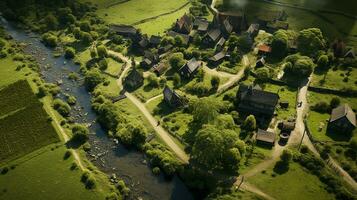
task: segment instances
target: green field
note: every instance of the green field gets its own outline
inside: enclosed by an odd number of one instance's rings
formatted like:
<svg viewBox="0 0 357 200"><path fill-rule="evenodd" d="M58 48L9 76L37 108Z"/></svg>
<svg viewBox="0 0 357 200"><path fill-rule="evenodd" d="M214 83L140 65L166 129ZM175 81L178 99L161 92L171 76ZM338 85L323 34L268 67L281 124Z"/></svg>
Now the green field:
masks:
<svg viewBox="0 0 357 200"><path fill-rule="evenodd" d="M43 146L59 141L58 135L51 124L51 120L43 108L41 103L37 100L30 87L27 81L19 81L0 91L0 99L1 103L0 106L2 107L0 123L0 161L8 160L25 155Z"/></svg>
<svg viewBox="0 0 357 200"><path fill-rule="evenodd" d="M141 24L135 26L135 27L140 29L145 33L149 35L164 35L164 31L171 27L171 26L175 21L186 13L189 13L189 5L188 5L183 8L171 14L165 15Z"/></svg>
<svg viewBox="0 0 357 200"><path fill-rule="evenodd" d="M314 73L313 78L311 84L313 86L323 87L333 89L337 89L350 88L356 90L357 90L357 69L352 69L352 70L348 76L348 74L346 70L339 69L335 70L330 69L328 72L324 73Z"/></svg>
<svg viewBox="0 0 357 200"><path fill-rule="evenodd" d="M1 107L0 114L0 118L4 117L4 115L9 114L19 109L21 109L38 101L32 90L30 86L26 80L21 80L23 81L18 81L0 90L0 109Z"/></svg>
<svg viewBox="0 0 357 200"><path fill-rule="evenodd" d="M269 169L264 173L259 174L249 179L249 182L253 184L266 193L275 198L279 200L298 199L310 200L321 199L327 200L334 199L332 194L328 193L324 188L324 186L317 177L311 174L304 169L298 164L292 161L289 166L289 171L285 173L280 175L276 174L272 177L273 172L272 168Z"/></svg>
<svg viewBox="0 0 357 200"><path fill-rule="evenodd" d="M63 157L67 149L63 146L56 148L52 145L49 146L54 149L50 151L50 147L45 147L40 150L39 151L7 164L9 166L16 165L16 169L11 169L6 175L0 175L0 199L13 200L20 200L25 199L32 200L61 200L65 199L67 200L90 199L90 200L105 199L104 194L100 192L87 190L82 182L80 182L81 170L69 170L74 160L72 156L65 161Z"/></svg>
<svg viewBox="0 0 357 200"><path fill-rule="evenodd" d="M109 23L124 24L132 24L141 20L145 19L165 13L172 11L178 8L187 3L187 0L130 0L130 1L107 8L103 9L99 9L97 12L99 15L101 17Z"/></svg>
<svg viewBox="0 0 357 200"><path fill-rule="evenodd" d="M265 12L271 10L285 10L288 15L289 30L290 29L299 31L305 28L317 27L321 29L326 36L331 40L338 38L343 38L349 45L357 47L357 21L340 15L306 11L300 9L271 4L271 3L260 0L251 0L244 8L248 18L249 23L253 22L257 13ZM355 6L351 6L351 1L343 0L343 2L331 0L327 0L326 8L332 9L336 9L344 12L346 11L352 13L350 14L355 14ZM321 9L325 8L317 3L312 3L313 1L305 0L301 0L297 2L293 0L276 0L281 2L285 2L302 5L308 8L316 9L321 8ZM240 8L238 8L231 7L227 10L234 11ZM218 1L216 5L219 6L223 1ZM314 1L316 2L324 2L322 1ZM357 2L352 2L355 4Z"/></svg>
<svg viewBox="0 0 357 200"><path fill-rule="evenodd" d="M333 141L340 140L342 141L348 139L342 134L344 133L330 133L328 134L326 133L328 121L330 117L330 113L319 113L314 111L310 109L307 119L309 129L315 140L322 141ZM337 97L337 96L329 94L322 94L314 92L309 91L308 95L308 99L310 106L314 105L318 102L323 101L329 103L333 97ZM341 104L345 103L349 104L352 108L357 108L357 98L356 98L339 97L341 101Z"/></svg>

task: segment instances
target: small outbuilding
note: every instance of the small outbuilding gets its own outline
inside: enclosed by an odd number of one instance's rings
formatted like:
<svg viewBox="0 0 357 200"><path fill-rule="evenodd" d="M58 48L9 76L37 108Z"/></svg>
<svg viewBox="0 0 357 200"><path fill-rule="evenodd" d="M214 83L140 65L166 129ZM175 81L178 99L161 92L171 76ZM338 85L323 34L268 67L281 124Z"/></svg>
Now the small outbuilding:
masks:
<svg viewBox="0 0 357 200"><path fill-rule="evenodd" d="M265 145L274 146L276 138L276 137L275 133L267 131L260 129L259 128L256 134L256 140L257 144Z"/></svg>
<svg viewBox="0 0 357 200"><path fill-rule="evenodd" d="M186 14L184 14L181 18L177 20L175 24L175 28L174 28L176 32L182 33L185 34L189 34L191 32L193 25L191 18Z"/></svg>
<svg viewBox="0 0 357 200"><path fill-rule="evenodd" d="M221 33L220 29L213 29L211 30L205 35L203 39L203 43L208 46L215 46L215 45L218 41L220 39Z"/></svg>
<svg viewBox="0 0 357 200"><path fill-rule="evenodd" d="M167 64L164 63L164 62L160 62L162 63L157 64L152 67L152 71L158 76L161 76L168 68Z"/></svg>
<svg viewBox="0 0 357 200"><path fill-rule="evenodd" d="M226 52L222 51L220 52L219 52L209 59L210 64L214 65L218 65L219 64L223 61L226 56Z"/></svg>
<svg viewBox="0 0 357 200"><path fill-rule="evenodd" d="M199 18L197 17L194 22L193 27L195 29L200 33L206 33L208 31L209 23L206 19L202 18Z"/></svg>
<svg viewBox="0 0 357 200"><path fill-rule="evenodd" d="M180 75L185 78L191 78L198 70L201 65L200 61L199 63L195 58L192 58L192 59L188 61L185 65L182 66L179 70Z"/></svg>
<svg viewBox="0 0 357 200"><path fill-rule="evenodd" d="M344 132L351 133L356 127L356 115L348 104L343 104L345 105L341 105L336 108L332 110L331 116L328 124L328 128L340 132Z"/></svg>
<svg viewBox="0 0 357 200"><path fill-rule="evenodd" d="M184 105L184 102L180 95L179 95L172 89L167 86L166 85L163 91L163 94L165 102L166 102L172 107L179 107Z"/></svg>
<svg viewBox="0 0 357 200"><path fill-rule="evenodd" d="M127 89L131 89L129 90L135 89L143 85L144 79L143 75L134 67L129 71L129 72L124 81L124 83Z"/></svg>

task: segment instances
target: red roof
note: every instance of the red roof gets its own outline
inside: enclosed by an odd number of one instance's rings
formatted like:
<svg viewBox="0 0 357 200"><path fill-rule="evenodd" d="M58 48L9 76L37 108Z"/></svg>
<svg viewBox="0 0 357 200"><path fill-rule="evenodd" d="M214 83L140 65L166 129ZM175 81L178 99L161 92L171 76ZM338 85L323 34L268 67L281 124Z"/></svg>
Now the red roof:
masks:
<svg viewBox="0 0 357 200"><path fill-rule="evenodd" d="M266 45L260 45L258 48L259 51L263 52L270 53L272 49L271 48L270 46Z"/></svg>

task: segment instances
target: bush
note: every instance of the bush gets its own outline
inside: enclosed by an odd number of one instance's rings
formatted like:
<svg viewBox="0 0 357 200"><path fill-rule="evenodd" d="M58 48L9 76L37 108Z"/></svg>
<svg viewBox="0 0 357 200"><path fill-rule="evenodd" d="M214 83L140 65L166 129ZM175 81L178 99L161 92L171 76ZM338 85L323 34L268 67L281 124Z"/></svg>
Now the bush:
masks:
<svg viewBox="0 0 357 200"><path fill-rule="evenodd" d="M70 47L66 47L65 52L65 58L67 59L71 59L75 57L75 53L76 53L74 48Z"/></svg>
<svg viewBox="0 0 357 200"><path fill-rule="evenodd" d="M211 81L211 87L216 90L218 89L220 82L220 78L217 76L212 76Z"/></svg>
<svg viewBox="0 0 357 200"><path fill-rule="evenodd" d="M138 123L129 123L124 125L120 125L122 126L118 128L116 135L119 137L120 141L126 145L130 146L134 146L140 149L145 142L147 135L147 131L145 127Z"/></svg>
<svg viewBox="0 0 357 200"><path fill-rule="evenodd" d="M170 66L175 69L178 69L184 65L185 63L184 57L182 53L178 52L179 53L173 53L169 59Z"/></svg>
<svg viewBox="0 0 357 200"><path fill-rule="evenodd" d="M53 106L55 110L57 110L58 113L65 117L68 117L70 113L71 107L65 102L60 99L55 99L53 102Z"/></svg>
<svg viewBox="0 0 357 200"><path fill-rule="evenodd" d="M52 47L56 47L58 42L58 40L56 36L50 33L46 33L42 35L42 40L46 46Z"/></svg>
<svg viewBox="0 0 357 200"><path fill-rule="evenodd" d="M70 150L67 150L65 153L63 158L65 159L63 160L67 160L72 154Z"/></svg>
<svg viewBox="0 0 357 200"><path fill-rule="evenodd" d="M106 59L101 59L98 64L100 69L104 71L105 70L108 68L108 63Z"/></svg>
<svg viewBox="0 0 357 200"><path fill-rule="evenodd" d="M321 102L318 102L310 108L314 111L321 113L328 113L330 111L330 107L327 102L323 101L319 101Z"/></svg>
<svg viewBox="0 0 357 200"><path fill-rule="evenodd" d="M161 172L159 167L154 167L152 170L153 174L156 175L160 175L160 171Z"/></svg>
<svg viewBox="0 0 357 200"><path fill-rule="evenodd" d="M155 75L151 74L150 74L148 78L148 85L152 87L159 87L160 83L159 85L159 80Z"/></svg>
<svg viewBox="0 0 357 200"><path fill-rule="evenodd" d="M104 58L108 56L108 53L106 47L103 45L99 45L97 48L97 53L100 58Z"/></svg>
<svg viewBox="0 0 357 200"><path fill-rule="evenodd" d="M72 127L72 135L73 133L72 140L74 141L82 144L86 142L89 138L88 136L89 132L88 128L82 125L78 124L77 124Z"/></svg>
<svg viewBox="0 0 357 200"><path fill-rule="evenodd" d="M104 78L98 70L94 69L93 69L89 71L85 74L85 83L86 87L89 91L93 91L94 88L99 84L104 81L105 78Z"/></svg>
<svg viewBox="0 0 357 200"><path fill-rule="evenodd" d="M333 97L330 102L330 108L333 109L339 106L341 101L340 100L338 97Z"/></svg>
<svg viewBox="0 0 357 200"><path fill-rule="evenodd" d="M67 97L67 102L69 105L73 105L76 104L77 99L75 99L77 98L71 95Z"/></svg>
<svg viewBox="0 0 357 200"><path fill-rule="evenodd" d="M243 129L249 132L256 130L257 126L256 125L256 120L254 116L255 115L249 115L245 120L243 124L242 129Z"/></svg>

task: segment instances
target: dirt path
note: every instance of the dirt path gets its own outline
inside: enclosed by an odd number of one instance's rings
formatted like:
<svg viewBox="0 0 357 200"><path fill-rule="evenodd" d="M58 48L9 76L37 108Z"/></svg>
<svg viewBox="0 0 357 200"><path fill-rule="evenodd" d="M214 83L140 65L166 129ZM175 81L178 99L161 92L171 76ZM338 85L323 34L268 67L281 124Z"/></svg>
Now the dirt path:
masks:
<svg viewBox="0 0 357 200"><path fill-rule="evenodd" d="M71 149L71 154L72 152L73 157L76 161L81 170L83 171L85 168L78 153L75 149ZM57 120L53 120L57 127L60 132L61 136L62 136L65 143L69 141L70 139L66 133L65 132L61 125L59 124ZM55 118L55 114L52 109L48 107L48 105L46 105L47 107L47 110L52 117L53 118Z"/></svg>
<svg viewBox="0 0 357 200"><path fill-rule="evenodd" d="M223 84L218 88L217 93L219 94L223 92L227 89L229 88L237 82L243 77L245 68L249 66L250 65L249 61L248 56L244 55L242 59L243 64L243 68L235 75L232 76L227 82Z"/></svg>
<svg viewBox="0 0 357 200"><path fill-rule="evenodd" d="M141 111L148 120L154 129L157 133L162 139L173 151L183 162L188 163L189 157L174 141L171 137L169 133L163 129L160 125L158 127L158 121L152 116L143 103L139 101L136 97L131 94L127 92L125 94L130 101Z"/></svg>
<svg viewBox="0 0 357 200"><path fill-rule="evenodd" d="M155 131L160 137L167 145L176 154L179 159L186 163L188 163L189 159L189 156L175 143L173 139L168 132L163 129L160 125L158 127L158 122L151 114L147 109L144 103L143 103L139 100L133 95L127 92L124 92L125 96L139 109L148 120L149 122L152 126ZM116 81L118 85L121 90L123 88L122 84L123 80L123 78L127 72L131 67L131 64L130 59L127 58L121 54L116 52L110 51L110 53L119 57L124 61L126 62L126 67L120 77ZM157 96L153 98L158 98L158 96Z"/></svg>
<svg viewBox="0 0 357 200"><path fill-rule="evenodd" d="M147 104L152 101L156 99L160 98L164 95L162 94L155 96L149 99L144 103Z"/></svg>
<svg viewBox="0 0 357 200"><path fill-rule="evenodd" d="M275 200L275 198L274 198L260 190L260 189L250 184L251 183L244 182L240 187L240 189L248 191L256 194L264 198L264 199L271 200Z"/></svg>
<svg viewBox="0 0 357 200"><path fill-rule="evenodd" d="M236 76L233 74L229 74L231 73L217 71L216 69L211 69L205 65L204 64L203 70L208 74L220 77L225 77L230 78Z"/></svg>

